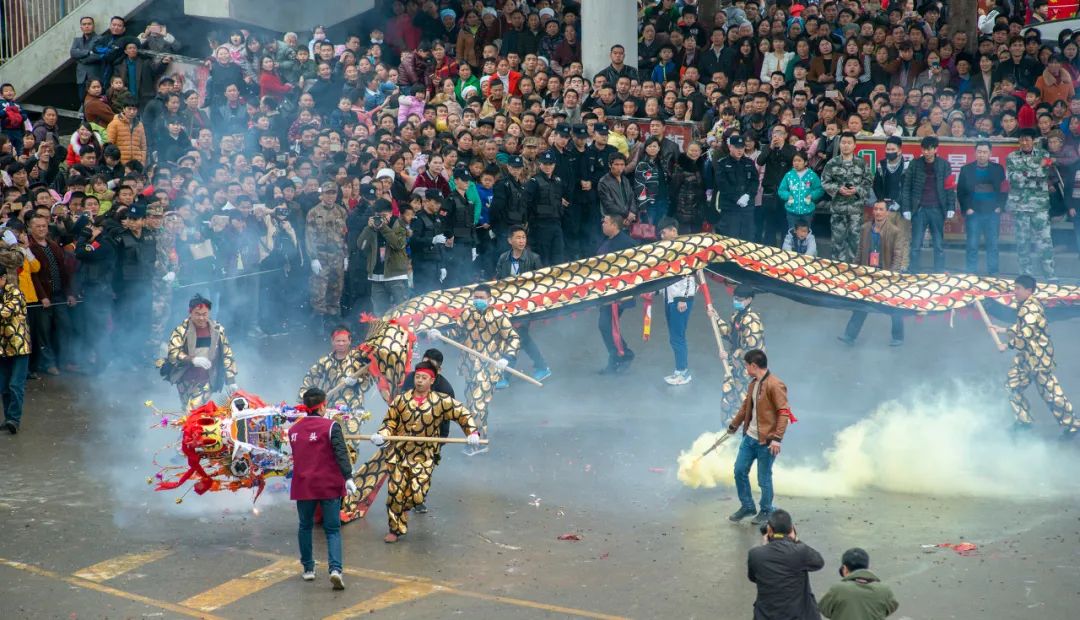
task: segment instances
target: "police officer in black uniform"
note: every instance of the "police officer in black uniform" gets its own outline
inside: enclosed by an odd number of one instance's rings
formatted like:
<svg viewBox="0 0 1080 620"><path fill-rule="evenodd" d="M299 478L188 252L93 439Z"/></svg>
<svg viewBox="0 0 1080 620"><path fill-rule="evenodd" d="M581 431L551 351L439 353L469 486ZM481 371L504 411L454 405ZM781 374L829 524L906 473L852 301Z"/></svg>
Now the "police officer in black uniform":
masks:
<svg viewBox="0 0 1080 620"><path fill-rule="evenodd" d="M475 266L473 260L473 253L477 246L475 214L475 206L468 198L468 186L472 179L467 165L458 162L453 171L453 178L450 195L444 199L443 206L447 231L447 236L451 238L451 246L443 251L444 263L447 273L443 283L444 287L463 286L474 282Z"/></svg>
<svg viewBox="0 0 1080 620"><path fill-rule="evenodd" d="M512 226L518 226L527 227L528 217L528 210L524 200L524 185L529 180L524 177L524 163L521 155L512 155L507 159L506 166L507 174L501 176L494 186L490 212L490 217L495 240L498 245L495 254L500 255L507 250L506 240L509 235L509 231Z"/></svg>
<svg viewBox="0 0 1080 620"><path fill-rule="evenodd" d="M607 144L607 139L609 132L607 124L595 123L593 130L593 142L582 162L581 179L587 182L581 184L582 189L586 191L585 202L585 219L584 232L589 250L594 250L600 243L603 236L601 232L601 213L597 186L600 179L609 172L609 159L612 154L618 153L617 149Z"/></svg>
<svg viewBox="0 0 1080 620"><path fill-rule="evenodd" d="M155 274L157 236L149 227L144 227L146 208L142 203L136 203L119 213L122 228L113 230L113 241L117 257L114 287L119 304L119 314L124 317L125 333L130 339L129 343L134 357L133 364L149 361L154 344L150 340L151 335L152 293L151 281Z"/></svg>
<svg viewBox="0 0 1080 620"><path fill-rule="evenodd" d="M555 174L558 158L555 152L547 150L539 158L540 172L526 183L524 192L530 226L529 235L533 242L535 251L543 257L545 266L559 264L565 260L565 242L562 225L563 215L566 210L566 204L562 179Z"/></svg>
<svg viewBox="0 0 1080 620"><path fill-rule="evenodd" d="M719 223L718 229L721 234L749 241L754 241L754 203L758 188L759 178L757 169L753 161L745 155L745 142L742 136L735 134L728 139L729 155L717 161L713 162L710 187L714 192L715 207L710 221Z"/></svg>
<svg viewBox="0 0 1080 620"><path fill-rule="evenodd" d="M583 232L588 224L586 217L586 211L588 204L588 192L583 190L580 176L584 159L589 152L588 129L584 123L578 123L571 127L572 142L566 151L565 156L572 177L566 185L570 204L565 217L564 227L568 248L568 259L579 259L592 255L593 246L587 246L587 239Z"/></svg>
<svg viewBox="0 0 1080 620"><path fill-rule="evenodd" d="M443 252L446 248L447 238L445 224L441 215L442 195L437 189L427 188L422 190L422 208L411 223L412 235L409 240L413 270L414 289L417 294L423 294L439 288L441 280L445 277L445 269L442 263Z"/></svg>

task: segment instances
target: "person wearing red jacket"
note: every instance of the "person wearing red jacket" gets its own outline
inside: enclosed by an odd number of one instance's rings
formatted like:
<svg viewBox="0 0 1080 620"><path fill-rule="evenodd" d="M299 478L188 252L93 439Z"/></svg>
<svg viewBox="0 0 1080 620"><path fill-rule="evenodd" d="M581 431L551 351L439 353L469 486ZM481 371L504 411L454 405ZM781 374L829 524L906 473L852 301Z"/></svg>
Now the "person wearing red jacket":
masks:
<svg viewBox="0 0 1080 620"><path fill-rule="evenodd" d="M352 476L352 468L341 427L336 421L322 416L325 407L326 393L318 388L311 388L303 393L303 405L297 408L308 414L289 428L288 434L293 458L293 469L290 498L296 502L299 519L298 537L304 581L315 581L315 562L312 556L312 532L316 507L321 507L324 531L327 539L328 559L330 580L335 590L344 590L340 525L340 510L343 496L357 492Z"/></svg>

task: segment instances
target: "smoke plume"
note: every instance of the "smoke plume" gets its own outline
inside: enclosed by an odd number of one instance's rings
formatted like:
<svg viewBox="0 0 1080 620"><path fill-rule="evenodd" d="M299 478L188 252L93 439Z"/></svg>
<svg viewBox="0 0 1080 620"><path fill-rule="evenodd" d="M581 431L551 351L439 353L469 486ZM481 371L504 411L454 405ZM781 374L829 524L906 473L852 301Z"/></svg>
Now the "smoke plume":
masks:
<svg viewBox="0 0 1080 620"><path fill-rule="evenodd" d="M855 496L869 490L925 495L1008 498L1050 498L1075 495L1080 489L1080 482L1074 474L1080 464L1080 457L1071 446L1043 439L1032 429L1016 435L1010 430L1010 420L1000 414L1003 393L985 389L978 392L970 387L907 402L889 401L882 404L868 417L839 431L823 455L824 464L795 463L783 452L773 468L774 487L777 494L804 497ZM712 488L719 484L733 485L733 465L741 435L730 439L695 465L694 461L720 437L720 433L706 433L698 437L689 450L679 456L678 478L687 486ZM799 424L789 427L783 450L798 451ZM1036 418L1042 427L1055 423L1036 401L1032 409L1042 415ZM756 474L751 472L750 481L756 486Z"/></svg>

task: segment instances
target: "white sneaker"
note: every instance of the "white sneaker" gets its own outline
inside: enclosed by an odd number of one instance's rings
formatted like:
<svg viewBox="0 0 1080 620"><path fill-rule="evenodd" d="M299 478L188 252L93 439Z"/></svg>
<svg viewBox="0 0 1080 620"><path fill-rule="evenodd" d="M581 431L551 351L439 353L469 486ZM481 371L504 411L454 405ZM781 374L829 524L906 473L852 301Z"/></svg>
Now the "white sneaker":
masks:
<svg viewBox="0 0 1080 620"><path fill-rule="evenodd" d="M692 377L688 370L686 371L676 371L671 375L665 377L664 381L670 385L684 385L690 383L692 379Z"/></svg>
<svg viewBox="0 0 1080 620"><path fill-rule="evenodd" d="M314 569L309 571L304 571L302 574L302 579L305 581L310 582L315 580L315 573Z"/></svg>
<svg viewBox="0 0 1080 620"><path fill-rule="evenodd" d="M333 586L333 590L344 590L345 587L342 576L340 571L335 570L330 573L330 580Z"/></svg>

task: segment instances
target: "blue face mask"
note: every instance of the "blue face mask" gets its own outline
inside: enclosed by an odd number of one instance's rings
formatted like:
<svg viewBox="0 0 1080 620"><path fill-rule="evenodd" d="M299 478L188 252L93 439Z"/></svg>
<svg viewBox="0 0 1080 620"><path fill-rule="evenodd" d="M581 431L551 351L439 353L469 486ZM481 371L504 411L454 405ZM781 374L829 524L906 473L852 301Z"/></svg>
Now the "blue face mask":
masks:
<svg viewBox="0 0 1080 620"><path fill-rule="evenodd" d="M746 303L742 301L738 300L733 300L733 306L736 311L743 311L746 307Z"/></svg>
<svg viewBox="0 0 1080 620"><path fill-rule="evenodd" d="M477 310L482 312L488 308L489 304L488 300L484 299L473 299L472 301L473 305Z"/></svg>

